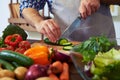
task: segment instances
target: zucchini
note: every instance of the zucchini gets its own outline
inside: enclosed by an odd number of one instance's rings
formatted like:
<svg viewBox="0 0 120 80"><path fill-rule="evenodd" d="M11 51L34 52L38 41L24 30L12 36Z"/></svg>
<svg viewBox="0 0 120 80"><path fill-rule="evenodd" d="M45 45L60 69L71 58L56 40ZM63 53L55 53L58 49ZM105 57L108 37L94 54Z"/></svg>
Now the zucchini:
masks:
<svg viewBox="0 0 120 80"><path fill-rule="evenodd" d="M63 49L64 50L68 51L72 49L74 47L72 46L64 46Z"/></svg>
<svg viewBox="0 0 120 80"><path fill-rule="evenodd" d="M12 71L16 68L14 66L7 61L6 61L2 59L0 59L0 64L2 64L2 67L5 69L7 69Z"/></svg>
<svg viewBox="0 0 120 80"><path fill-rule="evenodd" d="M0 52L0 59L7 60L5 61L15 62L23 66L29 66L33 64L33 60L30 58L24 55L17 52L16 52L9 50L4 50Z"/></svg>

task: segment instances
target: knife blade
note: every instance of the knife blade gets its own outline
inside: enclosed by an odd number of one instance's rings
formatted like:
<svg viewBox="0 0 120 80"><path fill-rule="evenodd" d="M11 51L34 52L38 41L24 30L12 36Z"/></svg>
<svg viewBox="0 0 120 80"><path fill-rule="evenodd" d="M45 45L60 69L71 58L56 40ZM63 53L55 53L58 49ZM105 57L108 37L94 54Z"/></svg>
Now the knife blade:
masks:
<svg viewBox="0 0 120 80"><path fill-rule="evenodd" d="M62 34L60 38L68 38L68 37L76 28L80 26L81 20L81 16L77 17L73 23L68 27L67 27L63 33Z"/></svg>

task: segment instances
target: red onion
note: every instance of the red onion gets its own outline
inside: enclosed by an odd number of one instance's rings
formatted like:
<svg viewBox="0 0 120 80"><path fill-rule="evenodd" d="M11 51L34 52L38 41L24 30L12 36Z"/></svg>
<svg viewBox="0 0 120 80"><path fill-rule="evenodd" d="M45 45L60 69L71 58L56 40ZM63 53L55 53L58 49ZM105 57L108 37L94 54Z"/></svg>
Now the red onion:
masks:
<svg viewBox="0 0 120 80"><path fill-rule="evenodd" d="M69 52L67 51L60 50L56 50L54 54L53 60L57 61L57 60L62 62L66 62L70 61L70 59Z"/></svg>
<svg viewBox="0 0 120 80"><path fill-rule="evenodd" d="M27 72L24 80L34 80L39 77L44 77L48 76L47 71L49 67L50 66L46 65L48 66L44 65L35 64L31 66L30 67L28 70L28 72Z"/></svg>

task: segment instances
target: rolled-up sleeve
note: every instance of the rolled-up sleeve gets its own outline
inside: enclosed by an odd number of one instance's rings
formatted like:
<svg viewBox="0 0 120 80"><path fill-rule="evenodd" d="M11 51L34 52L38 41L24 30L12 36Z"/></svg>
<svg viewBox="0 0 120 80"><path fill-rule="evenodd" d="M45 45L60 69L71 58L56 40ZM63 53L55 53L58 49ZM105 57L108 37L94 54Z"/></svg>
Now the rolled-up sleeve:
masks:
<svg viewBox="0 0 120 80"><path fill-rule="evenodd" d="M24 8L33 8L37 10L38 11L44 8L46 1L47 0L21 0L20 3L20 15L22 18L22 12Z"/></svg>

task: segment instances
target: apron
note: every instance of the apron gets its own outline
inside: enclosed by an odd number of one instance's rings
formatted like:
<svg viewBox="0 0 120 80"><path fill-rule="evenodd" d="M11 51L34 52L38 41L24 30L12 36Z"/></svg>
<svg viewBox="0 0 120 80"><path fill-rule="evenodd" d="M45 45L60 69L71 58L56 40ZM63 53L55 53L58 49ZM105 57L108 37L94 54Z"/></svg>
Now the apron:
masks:
<svg viewBox="0 0 120 80"><path fill-rule="evenodd" d="M108 37L109 38L115 38L115 33L112 17L110 13L110 11L109 6L101 5L98 11L90 16L85 20L81 19L81 22L80 27L76 28L70 35L71 36L67 37L69 40L76 41L84 41L88 39L90 38L88 37L97 36L104 35ZM54 17L55 21L57 22L61 29L61 32L63 32L67 27L71 25L74 20L79 16L79 11L78 11L80 3L80 0L53 0L52 6L52 10ZM84 28L84 27L88 27L89 28Z"/></svg>

